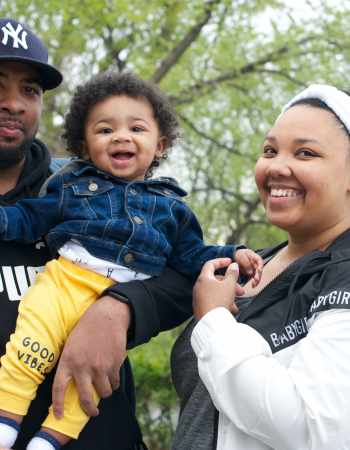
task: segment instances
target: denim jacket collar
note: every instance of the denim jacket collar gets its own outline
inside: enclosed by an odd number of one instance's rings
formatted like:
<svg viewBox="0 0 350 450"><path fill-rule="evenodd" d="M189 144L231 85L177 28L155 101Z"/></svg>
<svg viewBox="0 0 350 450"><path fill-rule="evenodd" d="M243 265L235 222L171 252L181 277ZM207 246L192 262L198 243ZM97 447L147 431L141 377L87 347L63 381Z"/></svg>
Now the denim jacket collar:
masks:
<svg viewBox="0 0 350 450"><path fill-rule="evenodd" d="M166 195L175 194L180 197L183 197L187 195L187 192L179 186L176 180L170 177L164 177L154 178L143 180L128 181L114 176L97 168L89 161L78 159L72 161L73 168L71 170L72 175L79 177L86 173L98 174L108 179L116 180L120 183L127 185L138 184L143 184L151 187L156 189L160 191Z"/></svg>

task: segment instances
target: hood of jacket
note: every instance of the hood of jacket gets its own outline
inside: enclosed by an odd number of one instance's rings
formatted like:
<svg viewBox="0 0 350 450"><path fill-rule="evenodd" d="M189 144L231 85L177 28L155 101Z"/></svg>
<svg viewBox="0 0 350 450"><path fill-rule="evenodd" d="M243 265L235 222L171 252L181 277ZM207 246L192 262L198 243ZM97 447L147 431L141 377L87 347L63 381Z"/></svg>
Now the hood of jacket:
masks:
<svg viewBox="0 0 350 450"><path fill-rule="evenodd" d="M14 203L20 199L27 197L33 197L37 196L41 186L48 176L50 171L49 169L51 157L47 148L40 140L34 139L32 144L26 156L25 163L24 165L16 186L5 194L0 196L0 204L5 205Z"/></svg>

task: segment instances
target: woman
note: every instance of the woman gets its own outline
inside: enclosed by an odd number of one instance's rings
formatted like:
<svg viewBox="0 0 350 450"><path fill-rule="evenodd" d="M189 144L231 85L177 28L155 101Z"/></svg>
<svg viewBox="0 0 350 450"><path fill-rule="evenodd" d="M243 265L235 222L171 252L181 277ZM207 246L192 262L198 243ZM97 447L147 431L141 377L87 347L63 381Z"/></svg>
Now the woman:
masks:
<svg viewBox="0 0 350 450"><path fill-rule="evenodd" d="M256 165L256 182L269 222L288 232L288 242L260 253L265 261L261 282L254 288L248 283L245 287L245 296L233 303L237 270L230 266L223 281L215 278L214 269L229 265L227 260L215 260L205 265L194 289L194 313L198 323L187 328L176 344L172 355L174 382L182 400L180 420L173 447L177 450L245 450L317 450L350 449L350 288L350 97L332 86L313 85L299 94L287 105L266 137L261 156ZM186 345L192 332L191 343L198 360L199 373L219 413L213 407L202 384L196 381L193 373L196 361Z"/></svg>

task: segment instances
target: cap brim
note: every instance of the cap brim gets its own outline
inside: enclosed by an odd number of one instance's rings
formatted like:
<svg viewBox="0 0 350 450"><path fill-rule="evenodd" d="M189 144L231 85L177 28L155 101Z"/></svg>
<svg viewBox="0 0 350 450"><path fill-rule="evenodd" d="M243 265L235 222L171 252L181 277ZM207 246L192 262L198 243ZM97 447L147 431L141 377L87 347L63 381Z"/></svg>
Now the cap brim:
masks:
<svg viewBox="0 0 350 450"><path fill-rule="evenodd" d="M22 57L10 56L7 55L3 57L0 56L0 61L16 61L25 63L34 67L37 69L41 79L41 85L44 90L48 90L53 89L59 86L63 80L62 74L54 67L48 64L41 63L33 60L29 58Z"/></svg>

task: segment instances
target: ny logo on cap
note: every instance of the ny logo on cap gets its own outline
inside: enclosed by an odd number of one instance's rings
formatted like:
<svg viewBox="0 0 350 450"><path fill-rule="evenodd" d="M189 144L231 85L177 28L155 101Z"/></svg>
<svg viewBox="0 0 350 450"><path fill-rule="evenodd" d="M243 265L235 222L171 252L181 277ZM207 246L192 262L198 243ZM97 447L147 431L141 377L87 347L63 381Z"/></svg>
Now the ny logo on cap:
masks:
<svg viewBox="0 0 350 450"><path fill-rule="evenodd" d="M13 42L13 48L19 48L19 45L23 48L27 50L28 46L26 41L27 33L23 28L21 24L18 24L16 29L14 29L12 25L9 21L5 26L2 27L3 35L2 41L1 41L3 45L7 45L10 36L12 38Z"/></svg>

